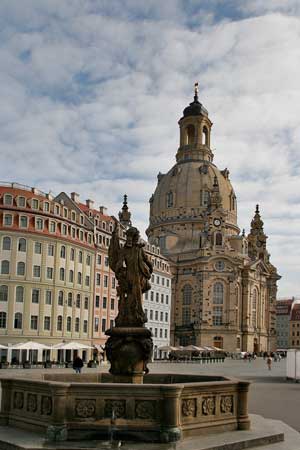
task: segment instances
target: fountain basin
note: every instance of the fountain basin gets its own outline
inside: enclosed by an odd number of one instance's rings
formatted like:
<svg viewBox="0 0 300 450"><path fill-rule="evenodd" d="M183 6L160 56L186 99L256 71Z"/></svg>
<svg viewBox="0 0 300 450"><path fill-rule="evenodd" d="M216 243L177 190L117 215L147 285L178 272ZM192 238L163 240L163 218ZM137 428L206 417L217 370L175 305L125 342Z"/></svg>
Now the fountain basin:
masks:
<svg viewBox="0 0 300 450"><path fill-rule="evenodd" d="M1 378L2 393L0 419L2 424L45 433L50 441L68 440L108 439L113 435L114 439L160 442L170 442L191 436L236 429L242 430L249 429L250 425L248 414L248 382L217 376L203 376L180 374L149 374L144 377L144 384L112 383L112 376L108 374L42 374L41 379Z"/></svg>

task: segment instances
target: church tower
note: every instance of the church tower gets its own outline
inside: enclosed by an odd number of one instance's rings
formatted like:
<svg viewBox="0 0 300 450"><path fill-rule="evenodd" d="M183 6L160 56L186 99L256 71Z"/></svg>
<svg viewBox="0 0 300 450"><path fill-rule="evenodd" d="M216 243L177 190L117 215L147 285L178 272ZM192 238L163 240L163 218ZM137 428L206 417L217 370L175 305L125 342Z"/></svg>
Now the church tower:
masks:
<svg viewBox="0 0 300 450"><path fill-rule="evenodd" d="M159 173L156 189L150 200L150 221L147 233L150 243L159 245L163 254L170 260L173 272L171 345L190 345L207 346L223 348L228 351L268 351L273 346L271 337L274 324L271 301L274 297L274 286L279 278L275 268L270 264L262 222L257 208L248 237L241 233L237 223L237 205L235 193L230 181L228 169L219 170L214 161L214 155L211 149L211 136L212 124L208 112L201 103L198 96L198 83L196 83L193 101L184 110L179 122L179 147L176 154L176 164L165 174Z"/></svg>

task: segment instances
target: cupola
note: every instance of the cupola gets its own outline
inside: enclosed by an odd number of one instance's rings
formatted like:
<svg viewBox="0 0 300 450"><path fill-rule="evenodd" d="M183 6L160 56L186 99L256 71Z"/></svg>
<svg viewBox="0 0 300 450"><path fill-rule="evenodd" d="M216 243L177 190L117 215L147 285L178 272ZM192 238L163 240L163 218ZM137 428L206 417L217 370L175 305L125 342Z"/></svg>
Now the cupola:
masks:
<svg viewBox="0 0 300 450"><path fill-rule="evenodd" d="M190 160L202 160L213 161L213 154L210 148L210 139L212 123L208 117L208 112L199 101L198 96L198 83L195 83L194 90L194 101L192 102L184 109L182 118L179 120L180 134L180 145L176 156L177 162L182 162Z"/></svg>

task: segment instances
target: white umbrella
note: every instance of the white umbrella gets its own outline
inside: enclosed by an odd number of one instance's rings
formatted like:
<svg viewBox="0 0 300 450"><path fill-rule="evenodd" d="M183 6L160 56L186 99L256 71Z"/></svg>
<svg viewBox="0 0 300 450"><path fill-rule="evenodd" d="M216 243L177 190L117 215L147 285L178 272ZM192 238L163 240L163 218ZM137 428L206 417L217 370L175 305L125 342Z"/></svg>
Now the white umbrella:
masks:
<svg viewBox="0 0 300 450"><path fill-rule="evenodd" d="M32 341L28 341L28 342L19 343L14 345L10 347L13 350L43 350L50 349L53 347L36 342Z"/></svg>
<svg viewBox="0 0 300 450"><path fill-rule="evenodd" d="M204 348L198 347L194 345L191 345L184 347L184 350L199 352L204 350Z"/></svg>
<svg viewBox="0 0 300 450"><path fill-rule="evenodd" d="M169 352L171 351L175 351L177 348L172 346L164 345L166 346L159 347L158 350Z"/></svg>
<svg viewBox="0 0 300 450"><path fill-rule="evenodd" d="M8 349L8 347L0 344L0 350L3 349Z"/></svg>
<svg viewBox="0 0 300 450"><path fill-rule="evenodd" d="M57 344L52 347L53 350L80 350L89 349L93 348L93 347L86 344L82 344L74 341L67 343L61 343Z"/></svg>

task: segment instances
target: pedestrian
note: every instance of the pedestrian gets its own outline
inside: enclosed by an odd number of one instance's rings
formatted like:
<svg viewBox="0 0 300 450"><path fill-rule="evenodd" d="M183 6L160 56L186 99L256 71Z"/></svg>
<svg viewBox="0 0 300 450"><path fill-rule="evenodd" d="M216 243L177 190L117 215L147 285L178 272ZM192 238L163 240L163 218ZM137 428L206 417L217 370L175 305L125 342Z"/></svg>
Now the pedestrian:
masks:
<svg viewBox="0 0 300 450"><path fill-rule="evenodd" d="M268 370L271 370L272 362L272 357L269 355L267 358L267 362Z"/></svg>
<svg viewBox="0 0 300 450"><path fill-rule="evenodd" d="M73 362L73 369L74 369L76 374L80 374L81 372L82 366L83 368L83 363L82 359L78 356L76 356Z"/></svg>

